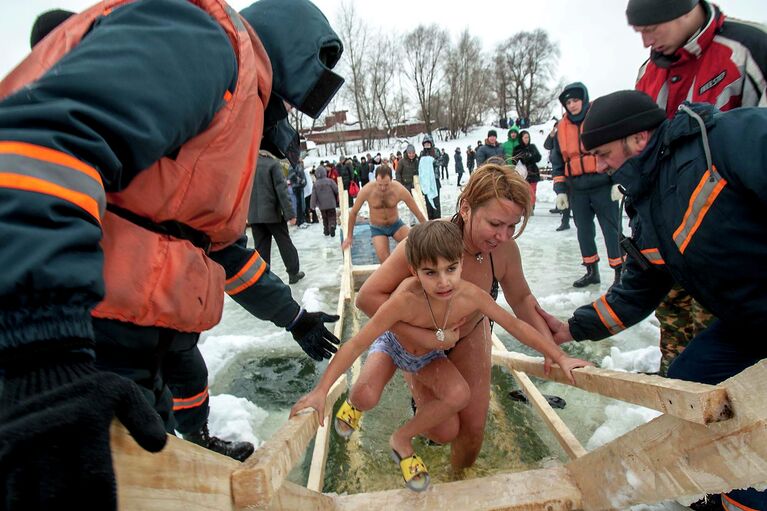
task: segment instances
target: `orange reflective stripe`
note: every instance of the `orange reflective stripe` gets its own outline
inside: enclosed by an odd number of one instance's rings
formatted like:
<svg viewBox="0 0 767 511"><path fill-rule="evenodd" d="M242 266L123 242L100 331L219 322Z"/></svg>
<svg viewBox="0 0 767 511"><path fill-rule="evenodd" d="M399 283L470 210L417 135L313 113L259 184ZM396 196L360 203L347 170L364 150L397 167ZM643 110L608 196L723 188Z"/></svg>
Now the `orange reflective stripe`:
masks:
<svg viewBox="0 0 767 511"><path fill-rule="evenodd" d="M739 503L727 495L721 493L723 508L727 511L759 511Z"/></svg>
<svg viewBox="0 0 767 511"><path fill-rule="evenodd" d="M589 264L594 263L599 261L599 259L598 254L596 255L585 257L583 257L583 261L585 264Z"/></svg>
<svg viewBox="0 0 767 511"><path fill-rule="evenodd" d="M0 186L20 190L45 194L68 201L84 210L100 223L106 204L106 196L100 174L92 167L69 155L52 149L23 142L1 141L0 146Z"/></svg>
<svg viewBox="0 0 767 511"><path fill-rule="evenodd" d="M225 282L225 289L226 293L232 296L241 292L256 283L264 273L267 267L266 262L261 258L259 253L256 251L237 274Z"/></svg>
<svg viewBox="0 0 767 511"><path fill-rule="evenodd" d="M101 184L102 182L100 174L94 168L67 154L45 147L22 142L15 142L5 141L0 143L0 154L13 154L27 157L67 167L84 173Z"/></svg>
<svg viewBox="0 0 767 511"><path fill-rule="evenodd" d="M658 265L664 265L665 263L658 249L653 248L651 249L645 249L640 251L650 263Z"/></svg>
<svg viewBox="0 0 767 511"><path fill-rule="evenodd" d="M622 264L623 263L623 259L624 258L621 257L617 258L610 258L609 257L608 262L611 267L615 267Z"/></svg>
<svg viewBox="0 0 767 511"><path fill-rule="evenodd" d="M232 99L233 96L232 93L228 90L227 90L224 95L224 99L227 103L228 102Z"/></svg>
<svg viewBox="0 0 767 511"><path fill-rule="evenodd" d="M716 171L715 166L712 166L713 172L709 170L705 173L690 198L689 205L682 222L673 235L674 240L681 253L684 253L691 240L711 206L727 183Z"/></svg>
<svg viewBox="0 0 767 511"><path fill-rule="evenodd" d="M555 176L553 179L554 183L565 182L566 180L565 176Z"/></svg>
<svg viewBox="0 0 767 511"><path fill-rule="evenodd" d="M173 398L173 409L174 411L193 408L201 406L205 401L208 397L208 387L206 386L204 390L196 395L188 398Z"/></svg>
<svg viewBox="0 0 767 511"><path fill-rule="evenodd" d="M616 334L625 329L625 327L613 310L606 301L606 297L604 295L592 304L601 321L612 335Z"/></svg>
<svg viewBox="0 0 767 511"><path fill-rule="evenodd" d="M79 207L87 212L100 224L101 222L101 216L98 202L88 195L68 189L47 181L38 178L16 174L0 173L0 187L40 193L53 196L67 201Z"/></svg>

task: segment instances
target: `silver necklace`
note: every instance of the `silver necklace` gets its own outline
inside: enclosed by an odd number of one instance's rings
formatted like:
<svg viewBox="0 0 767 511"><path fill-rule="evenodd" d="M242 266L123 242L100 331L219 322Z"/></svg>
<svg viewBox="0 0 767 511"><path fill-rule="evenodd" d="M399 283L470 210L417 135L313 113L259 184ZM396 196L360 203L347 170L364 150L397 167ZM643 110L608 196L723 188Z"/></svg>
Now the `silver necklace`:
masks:
<svg viewBox="0 0 767 511"><path fill-rule="evenodd" d="M480 252L475 253L477 254L473 254L467 250L465 246L464 247L464 251L468 254L473 256L478 263L482 263L484 259L482 253Z"/></svg>
<svg viewBox="0 0 767 511"><path fill-rule="evenodd" d="M427 293L423 290L427 303L433 322L435 329L435 333L436 337L439 342L445 342L445 330L446 326L449 316L450 308L453 296L451 296L447 304L444 320L442 328L439 328L428 297Z"/></svg>

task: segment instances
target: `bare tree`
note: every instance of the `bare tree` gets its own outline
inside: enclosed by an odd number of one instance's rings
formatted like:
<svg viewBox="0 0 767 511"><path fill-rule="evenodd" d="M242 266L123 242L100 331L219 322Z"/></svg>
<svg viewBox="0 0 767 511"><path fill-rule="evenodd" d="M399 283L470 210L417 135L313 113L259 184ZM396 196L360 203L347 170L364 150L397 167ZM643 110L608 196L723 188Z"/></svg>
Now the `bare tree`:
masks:
<svg viewBox="0 0 767 511"><path fill-rule="evenodd" d="M532 32L521 32L514 35L501 44L497 49L496 68L496 76L508 77L507 95L519 116L528 118L535 123L545 120L551 110L551 104L558 90L548 87L549 82L553 79L559 55L558 45L550 40L547 33L540 28Z"/></svg>
<svg viewBox="0 0 767 511"><path fill-rule="evenodd" d="M394 134L394 127L404 119L403 115L401 85L400 81L395 81L393 72L398 68L401 50L398 44L396 36L388 33L383 33L374 38L374 43L370 46L374 48L370 70L371 89L378 113L382 116L387 134L387 139Z"/></svg>
<svg viewBox="0 0 767 511"><path fill-rule="evenodd" d="M353 1L342 1L337 25L344 47L344 52L340 62L347 80L344 94L354 105L355 112L360 124L360 129L367 135L363 139L363 150L368 150L371 146L376 125L377 110L371 88L368 70L369 62L368 44L369 40L367 24L357 16Z"/></svg>
<svg viewBox="0 0 767 511"><path fill-rule="evenodd" d="M489 71L484 63L485 59L482 53L481 43L479 39L470 35L466 28L459 37L457 44L449 50L446 67L446 81L449 86L446 92L447 98L444 111L446 115L444 124L447 128L451 138L457 137L460 132L467 132L469 127L476 118L478 112L486 107L487 96L486 91L490 75Z"/></svg>
<svg viewBox="0 0 767 511"><path fill-rule="evenodd" d="M415 90L421 116L425 123L427 132L431 133L432 122L435 117L434 102L436 95L439 91L444 71L441 63L449 43L449 37L447 31L439 28L435 23L427 27L422 24L405 36L405 59L408 76Z"/></svg>

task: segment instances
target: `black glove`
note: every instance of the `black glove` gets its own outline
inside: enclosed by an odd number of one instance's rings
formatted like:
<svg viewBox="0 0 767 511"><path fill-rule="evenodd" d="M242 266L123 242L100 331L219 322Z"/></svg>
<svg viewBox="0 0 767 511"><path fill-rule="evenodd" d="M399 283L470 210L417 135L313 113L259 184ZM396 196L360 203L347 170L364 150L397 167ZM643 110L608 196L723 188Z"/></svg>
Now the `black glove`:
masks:
<svg viewBox="0 0 767 511"><path fill-rule="evenodd" d="M298 317L288 329L292 334L294 338L309 357L317 361L321 361L332 356L338 350L334 345L340 344L340 340L328 330L323 323L328 322L334 322L339 319L339 315L330 315L323 312L307 312L302 309Z"/></svg>
<svg viewBox="0 0 767 511"><path fill-rule="evenodd" d="M6 368L0 410L0 480L2 484L0 508L5 511L64 508L115 510L117 506L116 484L110 447L110 424L115 416L125 425L139 445L151 452L162 450L167 438L162 420L145 399L135 383L114 373L96 371L92 360L47 365L22 372L14 368Z"/></svg>

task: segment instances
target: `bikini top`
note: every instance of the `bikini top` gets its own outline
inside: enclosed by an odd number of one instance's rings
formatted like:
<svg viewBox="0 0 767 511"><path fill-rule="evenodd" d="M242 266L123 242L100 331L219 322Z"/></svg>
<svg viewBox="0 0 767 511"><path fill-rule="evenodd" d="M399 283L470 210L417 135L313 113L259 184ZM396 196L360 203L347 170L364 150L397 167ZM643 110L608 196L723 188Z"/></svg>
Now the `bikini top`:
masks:
<svg viewBox="0 0 767 511"><path fill-rule="evenodd" d="M495 275L492 253L488 253L491 267L492 278L493 276L490 292L490 294L494 301L497 301L499 292L499 282Z"/></svg>

